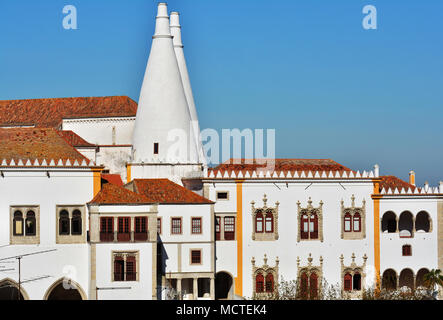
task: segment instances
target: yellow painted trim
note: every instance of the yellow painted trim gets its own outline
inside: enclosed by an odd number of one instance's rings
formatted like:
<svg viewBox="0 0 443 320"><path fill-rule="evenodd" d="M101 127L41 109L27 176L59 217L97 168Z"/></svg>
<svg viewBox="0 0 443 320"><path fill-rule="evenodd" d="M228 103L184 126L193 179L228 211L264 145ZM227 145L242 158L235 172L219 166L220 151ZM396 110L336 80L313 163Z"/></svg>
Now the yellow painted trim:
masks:
<svg viewBox="0 0 443 320"><path fill-rule="evenodd" d="M382 197L379 192L379 187L380 179L373 179L374 188L372 198L374 201L374 262L376 282L376 288L377 290L381 288L380 277L380 200Z"/></svg>
<svg viewBox="0 0 443 320"><path fill-rule="evenodd" d="M127 182L128 184L131 180L131 165L129 164L128 163L126 167L127 169Z"/></svg>
<svg viewBox="0 0 443 320"><path fill-rule="evenodd" d="M237 199L237 221L236 225L237 243L237 276L235 279L235 294L239 296L243 296L243 278L242 280L243 272L243 265L242 230L242 188L243 180L238 180L240 181L236 181Z"/></svg>
<svg viewBox="0 0 443 320"><path fill-rule="evenodd" d="M94 197L100 192L101 188L101 170L93 169L92 168L93 174L93 197Z"/></svg>

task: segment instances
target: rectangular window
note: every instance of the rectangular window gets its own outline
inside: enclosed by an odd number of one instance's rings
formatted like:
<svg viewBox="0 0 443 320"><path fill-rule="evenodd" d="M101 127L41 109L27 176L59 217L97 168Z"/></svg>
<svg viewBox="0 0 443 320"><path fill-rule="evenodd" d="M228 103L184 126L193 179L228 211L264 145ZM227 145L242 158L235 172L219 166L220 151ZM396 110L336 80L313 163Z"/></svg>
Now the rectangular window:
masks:
<svg viewBox="0 0 443 320"><path fill-rule="evenodd" d="M200 218L192 218L192 234L201 234L202 232L202 219Z"/></svg>
<svg viewBox="0 0 443 320"><path fill-rule="evenodd" d="M171 221L171 233L174 234L181 234L182 232L182 219L180 218L172 218Z"/></svg>
<svg viewBox="0 0 443 320"><path fill-rule="evenodd" d="M216 240L220 240L220 239L221 219L220 217L216 217L215 224L216 224L215 226L216 236Z"/></svg>
<svg viewBox="0 0 443 320"><path fill-rule="evenodd" d="M235 217L225 217L224 220L224 239L227 240L234 240L235 238Z"/></svg>
<svg viewBox="0 0 443 320"><path fill-rule="evenodd" d="M114 259L114 281L124 281L125 277L124 278L125 272L124 257L122 256L115 256Z"/></svg>
<svg viewBox="0 0 443 320"><path fill-rule="evenodd" d="M157 233L160 234L162 233L162 220L161 218L157 218Z"/></svg>
<svg viewBox="0 0 443 320"><path fill-rule="evenodd" d="M118 229L117 240L122 242L126 242L130 241L131 237L130 236L130 223L131 219L128 217L119 217L118 220Z"/></svg>
<svg viewBox="0 0 443 320"><path fill-rule="evenodd" d="M228 192L217 192L217 194L216 199L219 200L227 200L228 198Z"/></svg>
<svg viewBox="0 0 443 320"><path fill-rule="evenodd" d="M136 281L136 257L134 256L130 255L126 257L126 281Z"/></svg>
<svg viewBox="0 0 443 320"><path fill-rule="evenodd" d="M191 250L191 264L201 264L201 250Z"/></svg>
<svg viewBox="0 0 443 320"><path fill-rule="evenodd" d="M136 217L135 220L135 228L134 239L137 241L146 241L148 238L148 232L147 234L148 226L148 221L147 217Z"/></svg>
<svg viewBox="0 0 443 320"><path fill-rule="evenodd" d="M159 143L154 143L154 154L157 154L155 155L159 154Z"/></svg>
<svg viewBox="0 0 443 320"><path fill-rule="evenodd" d="M137 257L138 253L130 252L121 252L115 253L113 255L114 262L113 260L114 269L113 276L113 281L137 281Z"/></svg>
<svg viewBox="0 0 443 320"><path fill-rule="evenodd" d="M409 245L404 245L402 248L402 255L405 256L411 256L412 254L411 246Z"/></svg>
<svg viewBox="0 0 443 320"><path fill-rule="evenodd" d="M110 242L114 241L114 229L113 220L115 220L111 217L102 217L100 220L100 241L105 242Z"/></svg>

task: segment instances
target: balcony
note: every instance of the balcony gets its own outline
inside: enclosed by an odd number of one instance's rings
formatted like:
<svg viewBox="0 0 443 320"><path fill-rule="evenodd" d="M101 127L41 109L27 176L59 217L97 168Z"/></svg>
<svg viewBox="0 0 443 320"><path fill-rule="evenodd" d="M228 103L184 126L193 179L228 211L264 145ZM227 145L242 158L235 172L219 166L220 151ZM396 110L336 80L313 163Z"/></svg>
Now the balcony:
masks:
<svg viewBox="0 0 443 320"><path fill-rule="evenodd" d="M149 231L143 232L136 232L132 231L127 233L120 233L116 231L112 232L100 232L100 242L145 242L149 240Z"/></svg>

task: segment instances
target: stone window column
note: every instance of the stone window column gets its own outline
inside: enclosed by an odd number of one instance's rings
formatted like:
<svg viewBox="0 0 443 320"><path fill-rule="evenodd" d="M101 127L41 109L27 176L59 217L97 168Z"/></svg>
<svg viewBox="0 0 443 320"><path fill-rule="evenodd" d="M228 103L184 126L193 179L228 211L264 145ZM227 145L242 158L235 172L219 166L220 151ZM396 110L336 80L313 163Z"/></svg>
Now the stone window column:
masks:
<svg viewBox="0 0 443 320"><path fill-rule="evenodd" d="M193 278L193 296L194 300L197 300L198 298L198 278Z"/></svg>

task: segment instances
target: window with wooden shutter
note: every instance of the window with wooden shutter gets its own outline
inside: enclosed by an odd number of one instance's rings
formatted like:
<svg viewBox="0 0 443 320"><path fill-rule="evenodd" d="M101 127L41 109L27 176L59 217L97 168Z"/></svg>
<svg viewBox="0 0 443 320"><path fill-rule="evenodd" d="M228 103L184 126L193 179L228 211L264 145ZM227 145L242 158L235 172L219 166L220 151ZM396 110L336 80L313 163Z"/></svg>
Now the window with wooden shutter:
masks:
<svg viewBox="0 0 443 320"><path fill-rule="evenodd" d="M136 217L135 220L135 228L134 239L137 241L146 241L148 238L148 233L147 235L148 227L148 221L147 217Z"/></svg>
<svg viewBox="0 0 443 320"><path fill-rule="evenodd" d="M22 236L24 235L23 230L23 215L21 211L16 211L14 212L13 225L13 235L16 236Z"/></svg>
<svg viewBox="0 0 443 320"><path fill-rule="evenodd" d="M130 241L131 238L130 233L130 220L132 220L128 217L119 217L118 220L118 229L117 240L122 242L126 242Z"/></svg>
<svg viewBox="0 0 443 320"><path fill-rule="evenodd" d="M306 273L304 272L303 272L300 277L300 283L299 288L300 286L300 294L299 294L301 298L306 300L308 297L308 277Z"/></svg>
<svg viewBox="0 0 443 320"><path fill-rule="evenodd" d="M266 292L271 293L274 291L274 278L272 273L268 273L266 277Z"/></svg>
<svg viewBox="0 0 443 320"><path fill-rule="evenodd" d="M221 231L220 233L221 227L220 222L221 224L221 219L220 217L216 217L215 224L216 222L215 228L216 236L216 240L220 240L221 239L220 237Z"/></svg>
<svg viewBox="0 0 443 320"><path fill-rule="evenodd" d="M361 230L361 217L359 213L355 213L353 219L353 231L356 232L360 232Z"/></svg>
<svg viewBox="0 0 443 320"><path fill-rule="evenodd" d="M124 266L124 257L122 256L115 256L114 259L114 281L124 281L124 271L125 273Z"/></svg>
<svg viewBox="0 0 443 320"><path fill-rule="evenodd" d="M347 272L344 276L344 290L347 291L351 291L352 289L352 275L348 273Z"/></svg>
<svg viewBox="0 0 443 320"><path fill-rule="evenodd" d="M126 258L126 276L125 280L128 281L136 281L136 257L131 255L128 255Z"/></svg>
<svg viewBox="0 0 443 320"><path fill-rule="evenodd" d="M259 211L256 215L255 228L256 226L256 233L260 233L263 232L263 214Z"/></svg>
<svg viewBox="0 0 443 320"><path fill-rule="evenodd" d="M344 231L347 232L351 232L352 230L352 217L350 213L346 213L344 217Z"/></svg>
<svg viewBox="0 0 443 320"><path fill-rule="evenodd" d="M113 220L115 220L111 217L102 217L100 220L100 241L105 242L110 242L114 241L114 225Z"/></svg>
<svg viewBox="0 0 443 320"><path fill-rule="evenodd" d="M234 240L235 238L235 218L233 217L225 217L224 220L224 239L227 240Z"/></svg>
<svg viewBox="0 0 443 320"><path fill-rule="evenodd" d="M311 214L310 219L310 236L309 234L310 239L318 239L318 218L317 214Z"/></svg>
<svg viewBox="0 0 443 320"><path fill-rule="evenodd" d="M268 212L266 215L265 220L265 232L268 233L273 233L274 229L274 218L272 212Z"/></svg>
<svg viewBox="0 0 443 320"><path fill-rule="evenodd" d="M312 273L310 276L309 281L309 289L310 299L317 299L318 295L318 277L316 273Z"/></svg>
<svg viewBox="0 0 443 320"><path fill-rule="evenodd" d="M260 273L259 272L256 276L256 293L260 293L264 292L264 276Z"/></svg>
<svg viewBox="0 0 443 320"><path fill-rule="evenodd" d="M201 250L191 250L191 264L201 264Z"/></svg>
<svg viewBox="0 0 443 320"><path fill-rule="evenodd" d="M405 256L411 256L412 254L412 249L411 245L403 245L402 250L402 255Z"/></svg>
<svg viewBox="0 0 443 320"><path fill-rule="evenodd" d="M308 215L304 214L301 216L301 220L300 224L301 230L300 229L301 235L301 239L308 239L309 237L309 219Z"/></svg>

